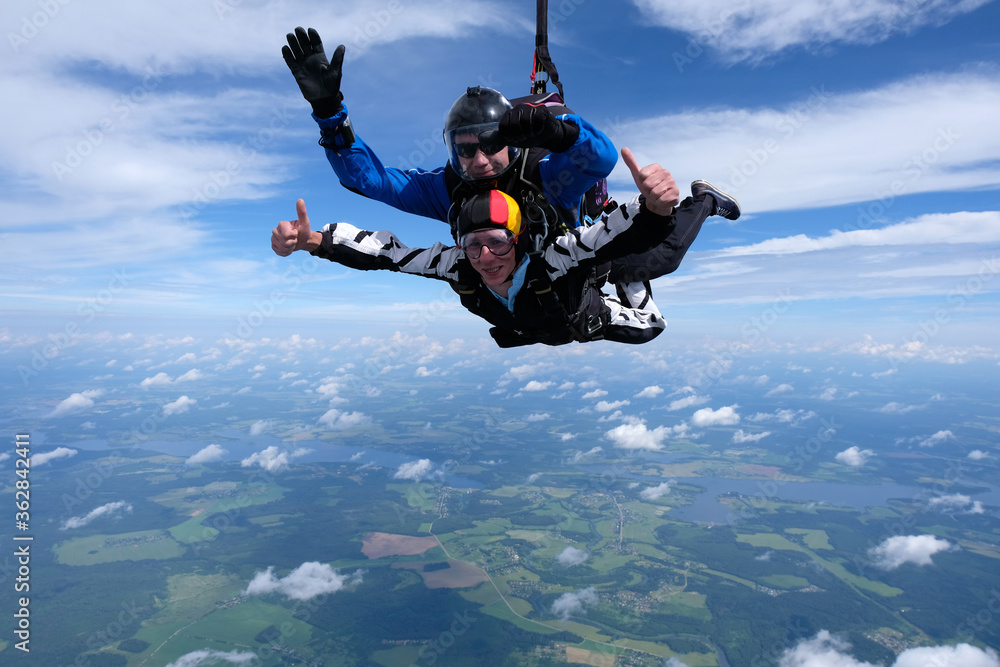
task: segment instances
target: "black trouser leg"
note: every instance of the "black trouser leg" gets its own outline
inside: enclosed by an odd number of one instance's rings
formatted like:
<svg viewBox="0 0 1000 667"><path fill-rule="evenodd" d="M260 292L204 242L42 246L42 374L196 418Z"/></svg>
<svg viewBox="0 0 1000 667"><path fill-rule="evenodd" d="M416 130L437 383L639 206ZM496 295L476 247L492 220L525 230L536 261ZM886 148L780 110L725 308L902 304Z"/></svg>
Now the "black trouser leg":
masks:
<svg viewBox="0 0 1000 667"><path fill-rule="evenodd" d="M658 245L642 253L633 254L613 261L608 278L609 283L637 282L648 281L673 272L679 267L681 261L699 233L705 219L711 215L714 203L710 196L704 195L698 200L688 197L678 205L675 211L675 227L669 236Z"/></svg>

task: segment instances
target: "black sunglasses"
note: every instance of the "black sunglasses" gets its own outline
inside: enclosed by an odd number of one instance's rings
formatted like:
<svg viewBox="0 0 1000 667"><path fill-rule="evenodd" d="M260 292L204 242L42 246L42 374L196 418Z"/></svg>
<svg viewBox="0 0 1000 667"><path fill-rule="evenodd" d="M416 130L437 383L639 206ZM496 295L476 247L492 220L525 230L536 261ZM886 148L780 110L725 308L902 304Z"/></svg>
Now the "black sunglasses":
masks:
<svg viewBox="0 0 1000 667"><path fill-rule="evenodd" d="M491 141L489 142L481 142L459 143L454 144L455 151L458 156L462 158L469 159L474 158L477 152L481 150L484 155L491 156L497 153L507 146L501 143Z"/></svg>

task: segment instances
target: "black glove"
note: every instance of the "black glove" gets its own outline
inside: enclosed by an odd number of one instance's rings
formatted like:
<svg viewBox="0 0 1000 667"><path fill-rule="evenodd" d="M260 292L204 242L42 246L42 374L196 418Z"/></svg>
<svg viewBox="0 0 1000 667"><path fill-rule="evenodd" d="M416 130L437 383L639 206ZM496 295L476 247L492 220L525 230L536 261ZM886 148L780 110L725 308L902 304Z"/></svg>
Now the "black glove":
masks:
<svg viewBox="0 0 1000 667"><path fill-rule="evenodd" d="M575 124L558 119L545 107L522 103L505 112L499 123L498 132L499 138L508 145L521 148L540 147L556 152L564 152L574 144L579 136L579 129Z"/></svg>
<svg viewBox="0 0 1000 667"><path fill-rule="evenodd" d="M288 46L282 47L282 54L304 97L312 106L316 116L322 118L332 117L343 108L342 104L343 96L340 90L345 45L339 45L334 52L332 62L328 62L320 36L315 29L311 28L307 31L301 27L297 27L294 33L287 33Z"/></svg>

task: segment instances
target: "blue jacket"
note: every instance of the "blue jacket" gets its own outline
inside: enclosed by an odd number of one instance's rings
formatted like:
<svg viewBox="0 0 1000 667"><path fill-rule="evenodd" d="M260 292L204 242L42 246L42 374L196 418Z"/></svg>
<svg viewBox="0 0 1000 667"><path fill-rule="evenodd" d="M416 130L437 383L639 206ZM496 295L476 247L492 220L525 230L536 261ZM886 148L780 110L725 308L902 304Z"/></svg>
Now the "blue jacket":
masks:
<svg viewBox="0 0 1000 667"><path fill-rule="evenodd" d="M338 151L325 148L328 159L343 186L403 211L447 222L451 199L445 176L446 166L430 171L416 168L407 170L384 166L374 152L359 136L349 148ZM577 125L580 130L579 137L572 147L564 153L545 153L537 165L543 192L550 202L563 209L576 209L584 193L597 182L609 175L617 160L617 151L609 138L576 114L566 114L557 117ZM336 129L348 116L346 105L339 113L327 120L313 116L322 131Z"/></svg>

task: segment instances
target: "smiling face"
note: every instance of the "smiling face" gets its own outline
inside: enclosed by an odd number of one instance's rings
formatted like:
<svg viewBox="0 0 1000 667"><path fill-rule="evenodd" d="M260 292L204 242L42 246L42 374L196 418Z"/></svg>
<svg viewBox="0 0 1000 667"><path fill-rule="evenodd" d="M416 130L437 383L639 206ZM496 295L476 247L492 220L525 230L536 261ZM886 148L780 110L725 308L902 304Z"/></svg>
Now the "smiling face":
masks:
<svg viewBox="0 0 1000 667"><path fill-rule="evenodd" d="M512 236L504 229L487 229L471 232L463 238L463 247L468 248L467 255L470 264L481 276L483 283L502 296L506 296L512 281L508 280L516 267L516 253L513 249ZM500 255L495 254L490 248L495 248ZM472 257L479 251L477 259Z"/></svg>
<svg viewBox="0 0 1000 667"><path fill-rule="evenodd" d="M471 157L456 156L462 173L470 180L482 180L495 178L504 172L510 163L509 153L505 146L489 156L481 150L476 150L475 154ZM455 136L455 143L468 145L479 144L479 135L462 133Z"/></svg>

